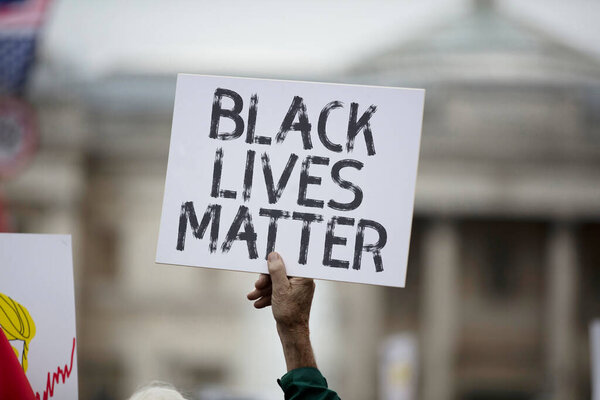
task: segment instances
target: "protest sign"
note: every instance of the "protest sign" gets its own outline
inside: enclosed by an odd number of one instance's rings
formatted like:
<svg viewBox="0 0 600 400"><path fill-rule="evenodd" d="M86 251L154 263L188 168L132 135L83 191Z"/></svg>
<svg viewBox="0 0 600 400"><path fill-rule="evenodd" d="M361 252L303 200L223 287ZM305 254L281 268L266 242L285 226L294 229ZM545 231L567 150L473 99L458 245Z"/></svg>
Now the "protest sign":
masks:
<svg viewBox="0 0 600 400"><path fill-rule="evenodd" d="M379 374L381 399L388 400L416 400L417 386L418 356L418 345L416 336L411 333L403 333L388 337L381 345L380 367Z"/></svg>
<svg viewBox="0 0 600 400"><path fill-rule="evenodd" d="M74 290L71 243L70 235L0 234L0 326L18 358L37 398L41 400L58 399L74 400L78 398Z"/></svg>
<svg viewBox="0 0 600 400"><path fill-rule="evenodd" d="M590 323L590 327L589 331L590 335L591 372L592 388L592 400L600 400L600 319L595 319Z"/></svg>
<svg viewBox="0 0 600 400"><path fill-rule="evenodd" d="M404 286L412 217L424 98L424 90L207 76L179 74L177 84L168 166L156 261L162 263L209 267L254 272L267 272L265 257L274 250L283 255L289 275L392 286Z"/></svg>

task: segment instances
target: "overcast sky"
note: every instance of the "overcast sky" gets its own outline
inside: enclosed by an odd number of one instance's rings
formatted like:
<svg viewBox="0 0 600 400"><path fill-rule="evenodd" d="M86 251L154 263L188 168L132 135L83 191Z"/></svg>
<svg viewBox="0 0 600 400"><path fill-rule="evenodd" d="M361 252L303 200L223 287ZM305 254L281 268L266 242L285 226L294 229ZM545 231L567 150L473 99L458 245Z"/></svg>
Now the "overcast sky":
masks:
<svg viewBox="0 0 600 400"><path fill-rule="evenodd" d="M244 72L249 75L330 75L371 53L414 37L438 24L468 11L472 5L471 0L388 0L360 1L306 0L299 2L275 0L246 1L152 0L55 0L42 40L42 57L56 65L67 65L82 77L94 77L120 71L137 72ZM600 2L591 0L498 0L497 5L504 13L523 20L574 47L600 58Z"/></svg>

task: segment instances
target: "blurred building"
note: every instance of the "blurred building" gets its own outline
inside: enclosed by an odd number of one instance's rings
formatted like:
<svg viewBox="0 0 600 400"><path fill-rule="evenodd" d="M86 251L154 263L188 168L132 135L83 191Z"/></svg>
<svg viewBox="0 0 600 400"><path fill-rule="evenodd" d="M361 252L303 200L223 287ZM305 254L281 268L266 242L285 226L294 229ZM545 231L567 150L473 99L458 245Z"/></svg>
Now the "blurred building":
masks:
<svg viewBox="0 0 600 400"><path fill-rule="evenodd" d="M523 24L499 13L490 2L478 2L471 13L382 54L373 55L353 70L357 82L427 88L423 135L415 208L416 218L406 292L387 291L387 323L399 330L409 326L420 331L422 358L421 396L425 399L521 399L540 398L572 399L589 397L587 335L588 321L600 311L598 254L600 203L600 63Z"/></svg>
<svg viewBox="0 0 600 400"><path fill-rule="evenodd" d="M378 399L379 344L390 334L413 331L419 339L419 398L426 400L557 399L589 398L588 322L600 312L600 62L500 13L490 2L477 2L470 13L379 54L365 53L365 60L331 81L427 88L414 224L406 289L394 289L320 281L312 324L318 361L331 384L345 400ZM246 274L154 265L154 258L167 161L175 75L135 75L119 71L95 81L76 80L58 66L46 65L40 69L31 95L39 114L42 131L40 150L29 170L4 186L18 231L74 233L81 399L120 399L149 379L164 379L207 399L277 398L275 380L285 369L269 312L256 313L245 300L254 278Z"/></svg>

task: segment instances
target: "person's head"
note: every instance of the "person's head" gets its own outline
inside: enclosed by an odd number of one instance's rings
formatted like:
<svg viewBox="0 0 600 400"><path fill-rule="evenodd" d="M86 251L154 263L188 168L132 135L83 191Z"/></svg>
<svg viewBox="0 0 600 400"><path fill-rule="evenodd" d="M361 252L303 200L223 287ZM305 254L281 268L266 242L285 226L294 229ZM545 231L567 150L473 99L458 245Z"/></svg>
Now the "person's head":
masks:
<svg viewBox="0 0 600 400"><path fill-rule="evenodd" d="M170 385L163 383L153 383L140 389L133 394L128 400L186 400L181 394Z"/></svg>

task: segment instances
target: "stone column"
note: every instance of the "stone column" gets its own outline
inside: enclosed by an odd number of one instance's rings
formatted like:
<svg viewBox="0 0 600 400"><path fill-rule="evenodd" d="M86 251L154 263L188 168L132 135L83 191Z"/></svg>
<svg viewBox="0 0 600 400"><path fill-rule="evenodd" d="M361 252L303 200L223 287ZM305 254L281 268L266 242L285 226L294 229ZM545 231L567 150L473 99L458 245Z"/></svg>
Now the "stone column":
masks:
<svg viewBox="0 0 600 400"><path fill-rule="evenodd" d="M385 313L384 292L382 288L369 285L347 285L343 290L343 305L346 322L345 326L346 330L341 337L344 344L337 352L345 362L340 367L344 377L336 381L341 383L340 395L342 399L353 400L373 399L377 398L378 357L384 331Z"/></svg>
<svg viewBox="0 0 600 400"><path fill-rule="evenodd" d="M560 223L550 228L547 251L547 326L547 340L546 344L547 364L549 374L548 381L550 386L552 399L572 399L577 397L576 384L576 370L575 356L577 351L576 342L576 296L578 273L579 268L576 251L576 241L572 224Z"/></svg>
<svg viewBox="0 0 600 400"><path fill-rule="evenodd" d="M455 358L457 321L458 315L459 241L458 232L454 222L444 220L435 221L428 227L423 239L423 256L424 264L422 268L423 273L422 286L422 321L421 348L423 365L422 372L422 400L451 400L454 396L454 380L453 371Z"/></svg>

